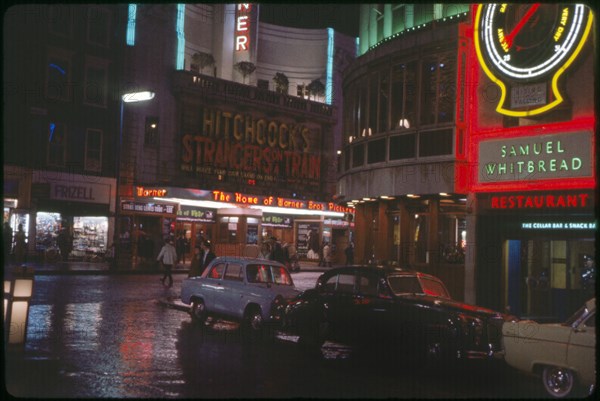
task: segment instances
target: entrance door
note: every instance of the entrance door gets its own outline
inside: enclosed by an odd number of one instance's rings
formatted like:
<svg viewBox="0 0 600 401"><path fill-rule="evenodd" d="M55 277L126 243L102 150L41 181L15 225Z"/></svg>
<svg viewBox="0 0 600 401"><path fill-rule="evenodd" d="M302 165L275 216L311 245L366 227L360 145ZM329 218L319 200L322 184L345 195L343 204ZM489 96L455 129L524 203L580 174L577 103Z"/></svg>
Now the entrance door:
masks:
<svg viewBox="0 0 600 401"><path fill-rule="evenodd" d="M510 309L511 313L517 316L521 316L522 312L521 279L522 275L521 270L521 240L506 240L504 246L504 269L506 273L505 283L506 281L505 293L506 303Z"/></svg>

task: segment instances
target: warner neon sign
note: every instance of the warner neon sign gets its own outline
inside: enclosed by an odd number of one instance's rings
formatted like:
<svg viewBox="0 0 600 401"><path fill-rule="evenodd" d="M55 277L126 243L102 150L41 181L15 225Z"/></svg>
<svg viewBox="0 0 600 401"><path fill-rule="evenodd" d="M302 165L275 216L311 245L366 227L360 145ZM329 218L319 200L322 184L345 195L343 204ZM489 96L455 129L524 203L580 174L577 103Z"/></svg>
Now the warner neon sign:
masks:
<svg viewBox="0 0 600 401"><path fill-rule="evenodd" d="M236 7L235 34L235 51L245 51L249 50L250 26L250 13L252 5L250 4L238 4Z"/></svg>

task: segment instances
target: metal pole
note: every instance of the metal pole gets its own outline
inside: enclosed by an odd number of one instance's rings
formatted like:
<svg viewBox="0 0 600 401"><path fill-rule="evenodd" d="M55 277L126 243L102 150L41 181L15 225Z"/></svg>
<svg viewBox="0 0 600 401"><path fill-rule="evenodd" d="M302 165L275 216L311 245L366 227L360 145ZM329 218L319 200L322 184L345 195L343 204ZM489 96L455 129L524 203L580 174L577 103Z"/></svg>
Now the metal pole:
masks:
<svg viewBox="0 0 600 401"><path fill-rule="evenodd" d="M120 212L121 204L120 195L121 173L121 151L123 138L124 112L124 102L121 96L120 101L120 114L119 137L117 145L116 160L116 188L115 195L116 193L115 214L115 222L113 238L114 250L114 259L112 268L117 268L121 249L120 248Z"/></svg>

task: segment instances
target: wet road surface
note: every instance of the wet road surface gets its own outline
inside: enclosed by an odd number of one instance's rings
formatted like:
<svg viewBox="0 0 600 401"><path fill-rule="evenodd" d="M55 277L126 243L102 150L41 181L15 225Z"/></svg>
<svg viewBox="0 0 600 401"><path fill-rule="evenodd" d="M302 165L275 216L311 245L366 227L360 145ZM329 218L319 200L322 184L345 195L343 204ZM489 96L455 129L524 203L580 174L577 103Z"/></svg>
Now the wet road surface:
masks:
<svg viewBox="0 0 600 401"><path fill-rule="evenodd" d="M174 288L165 288L160 284L158 275L120 275L116 276L37 276L25 352L32 357L24 361L6 361L8 391L15 396L53 398L285 398L293 397L332 398L547 398L536 381L501 365L428 372L403 364L401 355L385 360L377 356L370 358L358 357L353 350L340 344L326 343L319 356L304 354L291 337L283 335L264 341L247 341L236 323L215 319L202 326L192 324L187 313L162 306L157 300L177 296L183 275L176 275ZM311 287L319 273L299 273L293 276L299 288Z"/></svg>

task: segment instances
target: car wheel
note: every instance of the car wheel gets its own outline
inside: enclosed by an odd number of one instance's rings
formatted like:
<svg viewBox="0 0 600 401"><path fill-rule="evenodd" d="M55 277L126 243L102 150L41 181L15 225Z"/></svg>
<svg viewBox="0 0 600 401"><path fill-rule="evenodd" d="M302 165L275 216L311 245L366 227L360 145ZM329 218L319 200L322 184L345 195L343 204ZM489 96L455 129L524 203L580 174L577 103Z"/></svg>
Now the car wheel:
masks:
<svg viewBox="0 0 600 401"><path fill-rule="evenodd" d="M300 345L310 351L319 351L324 343L328 332L329 326L324 313L320 313L317 318L312 319L312 320L301 325L299 332L299 337L298 341Z"/></svg>
<svg viewBox="0 0 600 401"><path fill-rule="evenodd" d="M207 315L206 309L205 305L203 301L198 299L194 299L191 306L190 313L193 322L200 324L204 323L206 321Z"/></svg>
<svg viewBox="0 0 600 401"><path fill-rule="evenodd" d="M575 386L575 375L571 370L564 368L553 366L545 366L542 373L542 381L547 392L554 397L559 398L567 397L571 393Z"/></svg>
<svg viewBox="0 0 600 401"><path fill-rule="evenodd" d="M254 340L259 338L262 331L263 325L263 320L260 308L256 306L251 306L245 313L242 328L244 332L246 338Z"/></svg>

